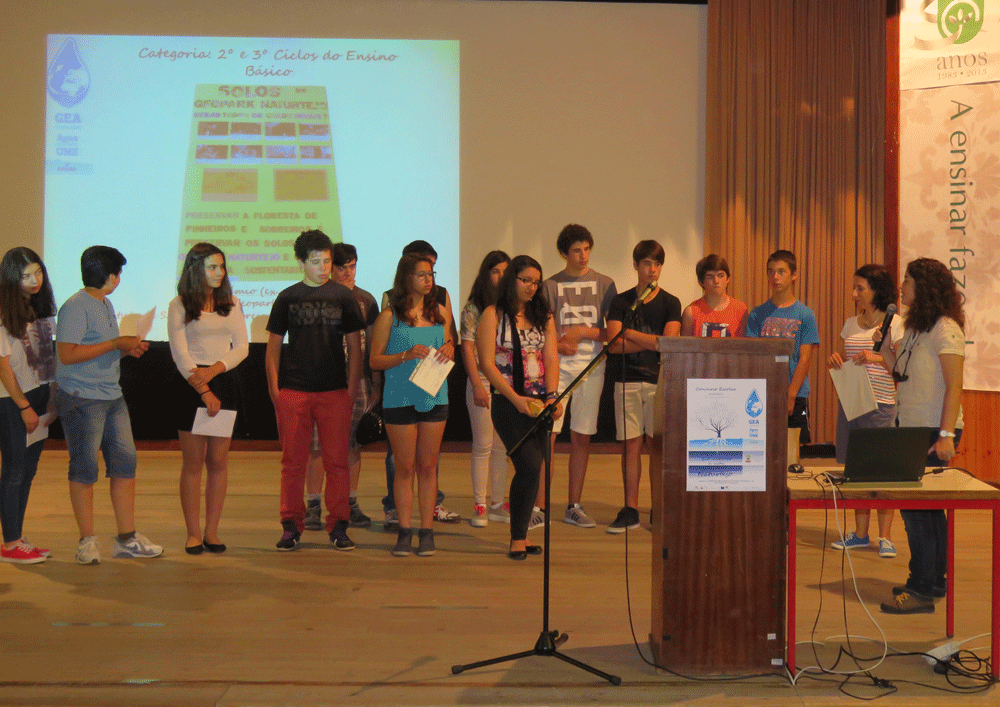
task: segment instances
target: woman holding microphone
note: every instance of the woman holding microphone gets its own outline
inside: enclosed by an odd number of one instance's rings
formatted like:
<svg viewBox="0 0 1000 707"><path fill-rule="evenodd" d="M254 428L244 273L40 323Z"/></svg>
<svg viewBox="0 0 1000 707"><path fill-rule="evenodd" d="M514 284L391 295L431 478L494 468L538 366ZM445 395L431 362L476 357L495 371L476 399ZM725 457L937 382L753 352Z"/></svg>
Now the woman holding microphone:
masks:
<svg viewBox="0 0 1000 707"><path fill-rule="evenodd" d="M928 446L927 466L947 466L955 455L963 424L961 403L965 340L962 301L952 274L945 264L933 259L921 258L908 263L901 289L901 303L909 308L905 316L905 330L896 355L890 350L885 356L885 365L897 383L897 425L904 427L922 427L927 429ZM933 598L946 595L947 545L947 519L942 509L900 511L907 533L910 552L909 576L904 586L894 587L892 600L881 603L882 612L896 614L930 613L934 611ZM881 331L876 331L873 340L880 340Z"/></svg>

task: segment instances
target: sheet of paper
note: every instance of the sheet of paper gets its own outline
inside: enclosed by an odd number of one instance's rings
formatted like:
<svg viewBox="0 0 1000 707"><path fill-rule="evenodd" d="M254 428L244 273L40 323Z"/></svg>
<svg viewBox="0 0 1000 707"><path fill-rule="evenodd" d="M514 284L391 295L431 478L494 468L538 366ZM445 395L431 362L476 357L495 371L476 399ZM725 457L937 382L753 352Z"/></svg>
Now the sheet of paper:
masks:
<svg viewBox="0 0 1000 707"><path fill-rule="evenodd" d="M866 413L877 409L877 404L870 380L863 366L849 361L844 363L840 369L828 369L847 419L852 420Z"/></svg>
<svg viewBox="0 0 1000 707"><path fill-rule="evenodd" d="M46 423L48 419L48 415L42 415L39 420L39 424L34 431L26 434L26 446L30 447L32 445L40 441L48 438L49 434L49 427Z"/></svg>
<svg viewBox="0 0 1000 707"><path fill-rule="evenodd" d="M136 335L140 340L144 340L148 336L153 324L156 307L153 307L150 311L145 314L141 315L137 323L136 330Z"/></svg>
<svg viewBox="0 0 1000 707"><path fill-rule="evenodd" d="M410 381L432 396L436 396L454 365L454 361L441 362L437 357L437 349L432 347L426 357L421 360L410 376Z"/></svg>
<svg viewBox="0 0 1000 707"><path fill-rule="evenodd" d="M232 437L237 411L221 409L213 418L207 414L207 408L199 407L196 412L194 423L191 432L197 435L224 437Z"/></svg>

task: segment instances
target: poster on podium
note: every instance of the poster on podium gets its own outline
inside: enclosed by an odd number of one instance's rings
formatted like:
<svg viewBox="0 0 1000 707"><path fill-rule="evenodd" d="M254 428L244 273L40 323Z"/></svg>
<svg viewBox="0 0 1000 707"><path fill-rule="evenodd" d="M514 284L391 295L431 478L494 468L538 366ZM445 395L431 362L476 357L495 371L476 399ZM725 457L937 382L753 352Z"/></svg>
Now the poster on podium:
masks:
<svg viewBox="0 0 1000 707"><path fill-rule="evenodd" d="M766 407L766 379L688 379L687 384L687 444L686 487L688 492L755 492L766 491L766 424L764 414Z"/></svg>

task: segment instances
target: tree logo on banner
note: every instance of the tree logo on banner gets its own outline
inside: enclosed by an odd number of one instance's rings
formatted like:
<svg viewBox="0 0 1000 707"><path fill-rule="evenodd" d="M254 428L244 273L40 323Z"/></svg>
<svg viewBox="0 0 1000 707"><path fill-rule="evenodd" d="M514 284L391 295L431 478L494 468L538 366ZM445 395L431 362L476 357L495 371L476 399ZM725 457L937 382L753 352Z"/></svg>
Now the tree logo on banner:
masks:
<svg viewBox="0 0 1000 707"><path fill-rule="evenodd" d="M927 10L935 0L922 0L921 11L925 20L936 25L941 36L946 41L942 43L934 43L917 40L918 45L925 44L931 46L920 46L920 48L929 49L938 48L934 45L964 44L972 40L980 31L983 24L985 8L985 0L937 0L937 13Z"/></svg>

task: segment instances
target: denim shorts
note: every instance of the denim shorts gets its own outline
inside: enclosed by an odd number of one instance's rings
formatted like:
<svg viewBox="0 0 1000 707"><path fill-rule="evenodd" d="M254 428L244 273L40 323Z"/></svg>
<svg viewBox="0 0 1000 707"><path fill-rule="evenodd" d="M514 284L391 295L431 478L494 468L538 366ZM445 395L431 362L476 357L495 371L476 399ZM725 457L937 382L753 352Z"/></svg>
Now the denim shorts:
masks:
<svg viewBox="0 0 1000 707"><path fill-rule="evenodd" d="M83 484L95 484L99 475L98 452L102 453L105 461L107 477L130 479L135 477L137 457L128 410L123 397L110 400L101 400L76 397L58 388L56 396L56 404L65 435L69 457L69 481Z"/></svg>
<svg viewBox="0 0 1000 707"><path fill-rule="evenodd" d="M448 404L434 406L429 411L417 411L414 406L407 406L396 408L383 408L383 423L389 425L410 425L425 422L437 422L446 421L448 417Z"/></svg>

